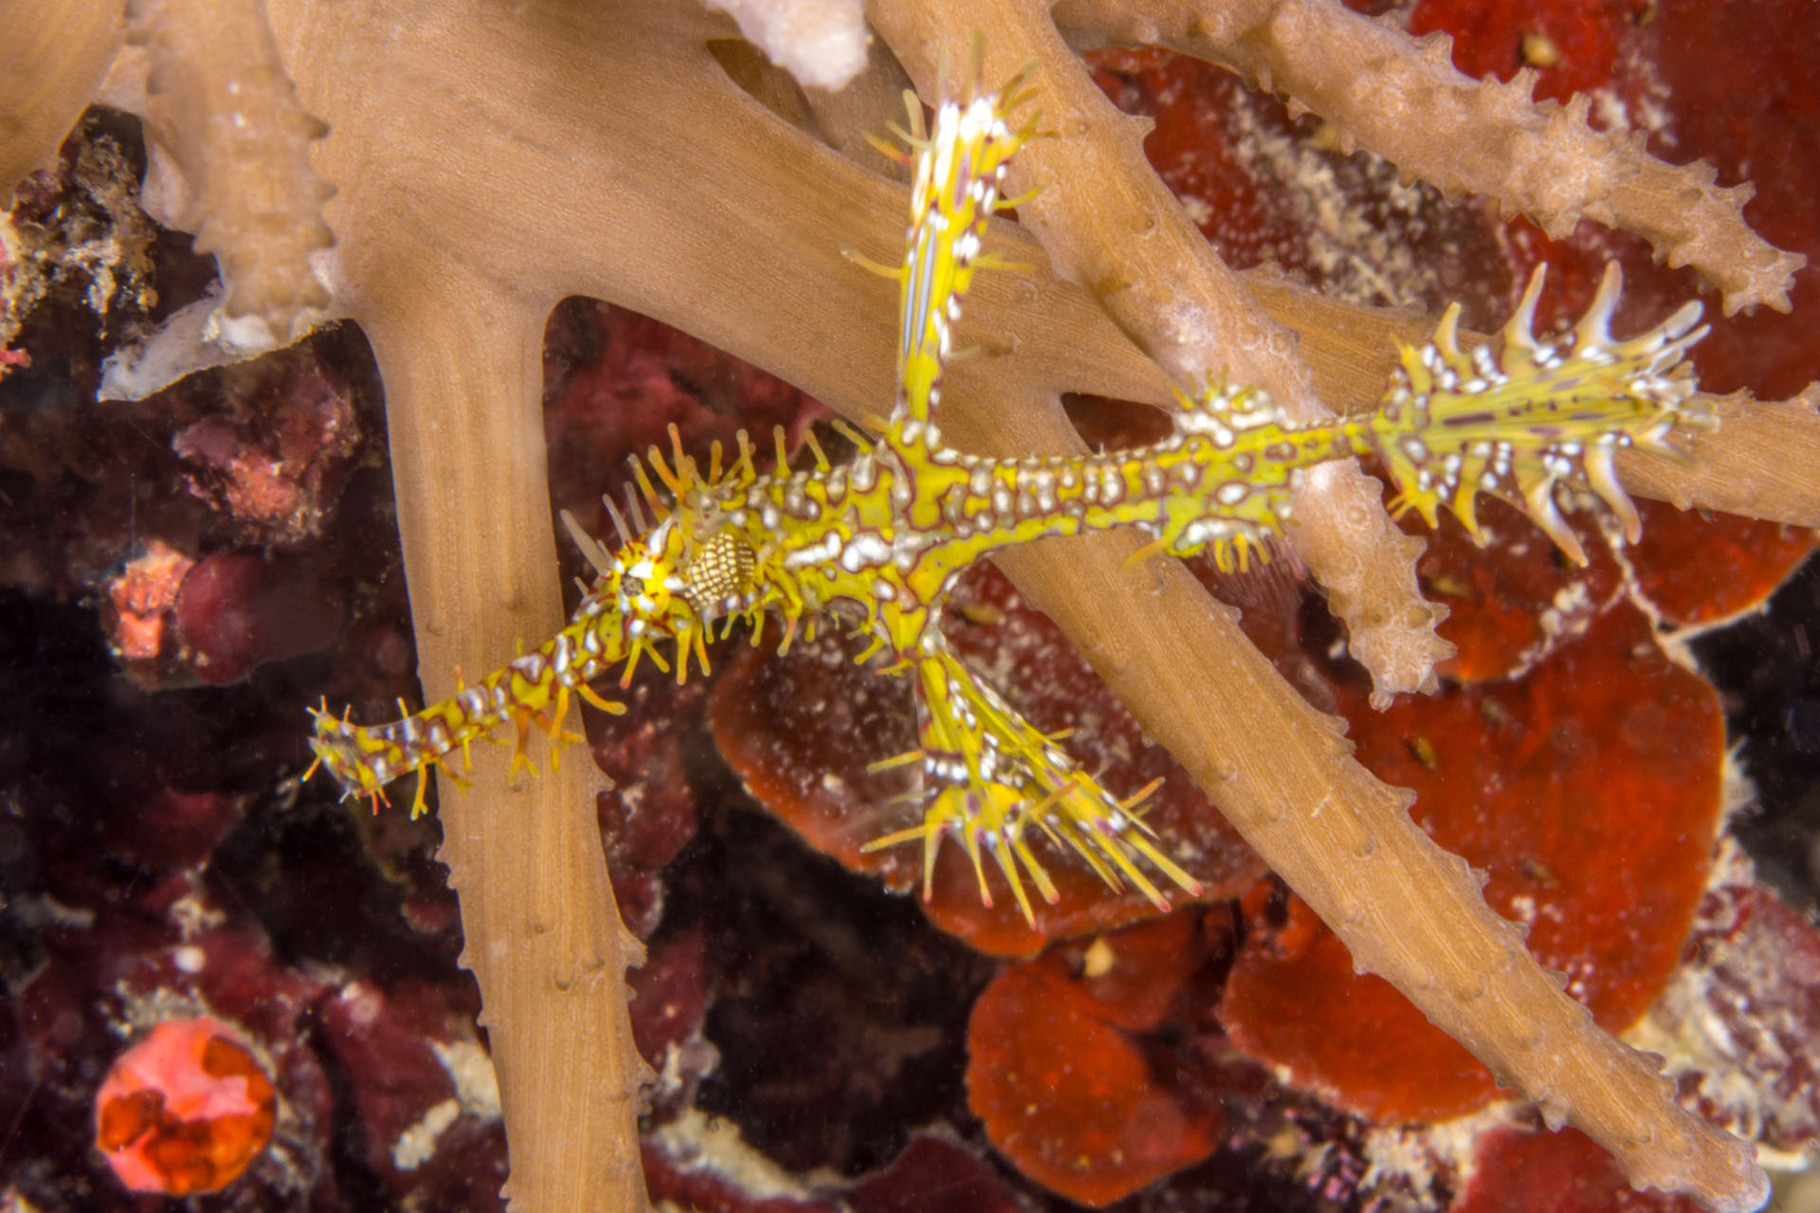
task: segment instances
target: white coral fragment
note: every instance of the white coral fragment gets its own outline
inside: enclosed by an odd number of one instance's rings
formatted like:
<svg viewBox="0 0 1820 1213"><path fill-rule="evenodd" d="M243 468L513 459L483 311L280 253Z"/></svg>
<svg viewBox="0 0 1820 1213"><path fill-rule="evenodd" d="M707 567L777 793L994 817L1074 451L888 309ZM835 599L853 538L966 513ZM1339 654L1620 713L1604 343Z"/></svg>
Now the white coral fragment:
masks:
<svg viewBox="0 0 1820 1213"><path fill-rule="evenodd" d="M785 69L803 86L835 91L846 87L866 66L869 37L860 0L710 0L710 7L724 11L734 18L744 36L758 47L775 64Z"/></svg>
<svg viewBox="0 0 1820 1213"><path fill-rule="evenodd" d="M289 343L275 335L264 316L256 314L235 317L226 313L222 289L217 285L204 298L173 313L141 342L121 347L104 361L97 399L131 401L144 399L197 371L249 361ZM293 335L301 335L322 318L313 308L294 321Z"/></svg>

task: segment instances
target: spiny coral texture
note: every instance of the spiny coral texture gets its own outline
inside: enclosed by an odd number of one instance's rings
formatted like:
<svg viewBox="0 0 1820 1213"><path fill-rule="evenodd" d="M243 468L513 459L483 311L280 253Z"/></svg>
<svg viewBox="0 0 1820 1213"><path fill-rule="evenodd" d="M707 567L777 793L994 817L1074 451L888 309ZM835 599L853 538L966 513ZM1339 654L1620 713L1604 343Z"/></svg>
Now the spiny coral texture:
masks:
<svg viewBox="0 0 1820 1213"><path fill-rule="evenodd" d="M294 325L302 311L327 307L329 290L318 278L310 257L334 243L321 206L334 190L311 169L308 147L328 129L301 107L261 7L236 0L134 0L129 6L129 43L146 50L145 104L138 111L147 123L155 148L172 161L154 161L154 175L147 183L148 205L168 226L195 234L195 251L215 254L226 292L220 309L226 320L246 320L267 329L244 336L239 344L253 348L287 344L302 331Z"/></svg>
<svg viewBox="0 0 1820 1213"><path fill-rule="evenodd" d="M1594 98L1581 93L1566 104L1533 100L1540 76L1526 66L1504 83L1477 80L1456 69L1452 36L1439 29L1420 41L1420 54L1410 55L1408 36L1394 14L1371 20L1314 0L1254 0L1239 4L1135 2L1107 5L1063 4L1056 19L1077 49L1124 43L1161 45L1228 66L1262 90L1290 96L1292 113L1312 112L1334 124L1333 137L1344 155L1364 145L1398 166L1404 178L1430 181L1451 199L1468 190L1496 201L1505 216L1526 214L1554 239L1565 239L1582 218L1645 236L1672 267L1691 265L1722 290L1727 314L1764 304L1788 312L1793 275L1807 258L1774 247L1747 226L1741 214L1755 187L1718 188L1712 165L1670 166L1649 154L1645 130L1594 130L1587 125Z"/></svg>
<svg viewBox="0 0 1820 1213"><path fill-rule="evenodd" d="M731 31L685 11L526 9L511 13L398 5L348 11L279 4L269 10L279 51L305 105L336 131L316 146L316 167L344 190L326 213L337 234L336 308L366 330L384 375L427 691L440 693L456 667L492 668L513 642L560 622L541 459L525 431L538 386L536 348L551 302L572 291L613 298L739 351L859 417L890 394L889 301L838 258L842 246L889 256L900 225L897 193L762 111L732 85L703 42ZM1456 933L1485 930L1466 879L1445 880L1384 792L1348 767L1320 724L1173 571L1156 570L1161 592L1137 594L1113 572L1128 548L1089 541L1069 552L1005 559L1033 596L1068 627L1153 735L1166 739L1299 888L1327 898L1365 962L1411 977L1372 945L1402 928L1344 907L1414 907L1438 929L1396 945L1411 957L1458 956ZM514 1126L513 1190L548 1208L635 1201L623 1100L634 1066L616 1016L622 953L614 925L599 915L606 890L579 773L569 769L508 812L489 810L502 786L452 812L448 842ZM1097 306L1188 291L1193 308L1121 312L1120 324L1154 355L1218 332L1196 371L1255 356L1258 381L1291 402L1312 382L1336 405L1377 387L1388 342L1383 321L1268 285L1223 279L1180 239L1146 241L1146 235L1179 231L1173 202L1123 207L1119 192L1160 193L1150 169L1127 155L1098 172L1059 179L1054 195L1089 199L1045 234L1060 266L1096 249L1167 249L1161 266L1122 256L1128 274L1079 274L1098 302L1040 272L980 293L976 332L1001 335L1003 353L956 370L949 433L971 448L1008 455L1067 450L1073 440L1046 401L1065 388L1164 400L1164 377L1114 335ZM1376 809L1377 827L1416 845L1412 864L1356 865L1321 840L1344 813L1282 815L1282 806ZM1787 455L1751 466L1724 490L1777 518L1813 518L1811 481ZM1403 555L1401 578L1365 579L1348 612L1360 652L1379 620L1420 636L1430 615L1414 596ZM1065 108L1079 67L1059 51L1042 57L1056 87L1058 142L1096 143L1088 115ZM52 64L19 77L72 120L91 92L83 73ZM992 38L1021 64L1034 34L1053 39L1047 12L1020 8ZM1436 1011L1455 1031L1521 1035L1522 1017L1490 1017L1486 1001L1469 1012ZM814 121L829 132L881 126L883 114L817 100ZM1280 307L1303 332L1302 349L1254 323L1260 298ZM1384 686L1421 685L1435 649L1417 644L1415 661L1379 671ZM1347 555L1355 572L1395 565L1385 542ZM1813 450L1813 410L1787 409L1777 420ZM933 44L893 43L917 74L933 74ZM1668 476L1655 491L1698 504L1699 482ZM144 110L124 71L112 96ZM1042 260L1029 242L1007 237L1014 259ZM1226 50L1273 40L1233 29ZM276 188L311 198L310 182L287 178ZM424 33L409 42L388 36L402 22ZM520 214L527 189L540 199L534 219ZM1320 79L1371 80L1354 66ZM461 423L446 414L452 403L477 409ZM1374 104L1367 87L1351 103L1366 114ZM43 133L21 163L44 159ZM564 1159L617 1159L591 1169Z"/></svg>

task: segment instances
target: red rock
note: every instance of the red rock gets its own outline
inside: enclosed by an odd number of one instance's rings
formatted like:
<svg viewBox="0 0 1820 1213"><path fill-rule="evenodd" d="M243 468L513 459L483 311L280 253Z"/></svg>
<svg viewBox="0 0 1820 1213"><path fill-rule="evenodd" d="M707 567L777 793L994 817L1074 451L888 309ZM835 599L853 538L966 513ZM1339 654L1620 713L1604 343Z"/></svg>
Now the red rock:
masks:
<svg viewBox="0 0 1820 1213"><path fill-rule="evenodd" d="M1567 515L1591 560L1586 568L1575 568L1527 519L1505 503L1489 501L1480 505L1479 515L1489 542L1484 550L1476 546L1456 520L1448 516L1431 532L1414 516L1404 519L1405 530L1426 536L1429 545L1417 564L1424 596L1450 609L1438 632L1459 651L1439 667L1442 675L1462 683L1504 678L1528 668L1613 605L1620 593L1622 572L1589 513L1580 510Z"/></svg>
<svg viewBox="0 0 1820 1213"><path fill-rule="evenodd" d="M639 937L648 938L661 920L664 900L663 869L696 833L699 823L695 788L690 780L684 744L699 729L708 687L700 678L678 688L673 678L652 667L640 671L630 689L602 688L609 697L628 706L626 715L611 718L586 709L593 761L612 780L612 786L597 795L597 817L621 920Z"/></svg>
<svg viewBox="0 0 1820 1213"><path fill-rule="evenodd" d="M363 1162L401 1198L411 1197L432 1206L478 1211L504 1207L498 1193L506 1174L505 1144L491 1067L483 1046L475 1037L468 1010L435 985L407 980L384 987L370 980L351 981L317 1005L316 1030L325 1053L334 1060L348 1090L359 1133L358 1149Z"/></svg>
<svg viewBox="0 0 1820 1213"><path fill-rule="evenodd" d="M630 971L632 1029L639 1052L654 1069L662 1067L665 1050L699 1031L704 1018L708 994L704 932L697 926L668 939L650 954L645 963Z"/></svg>
<svg viewBox="0 0 1820 1213"><path fill-rule="evenodd" d="M1293 1085L1314 1092L1332 1104L1370 1119L1388 1122L1418 1122L1448 1119L1484 1104L1497 1089L1488 1071L1457 1043L1434 1027L1410 1002L1380 977L1355 975L1349 951L1298 898L1290 898L1288 920L1278 933L1259 933L1249 940L1231 974L1220 1013L1237 1049L1268 1064L1286 1067Z"/></svg>
<svg viewBox="0 0 1820 1213"><path fill-rule="evenodd" d="M1515 510L1499 502L1484 503L1479 510L1490 544L1479 550L1450 516L1430 533L1414 516L1404 519L1406 530L1427 536L1428 547L1417 566L1425 596L1451 610L1439 631L1459 652L1439 668L1446 677L1466 682L1499 678L1521 671L1588 626L1591 619L1630 593L1646 603L1668 625L1705 625L1725 620L1761 605L1816 546L1810 531L1728 515L1679 511L1658 501L1637 502L1644 525L1640 542L1620 549L1625 566L1618 565L1592 514L1580 510L1567 514L1590 559L1588 567L1575 568Z"/></svg>
<svg viewBox="0 0 1820 1213"><path fill-rule="evenodd" d="M944 1137L920 1133L888 1169L860 1183L844 1197L854 1213L1021 1213L1025 1206L991 1167L967 1148Z"/></svg>
<svg viewBox="0 0 1820 1213"><path fill-rule="evenodd" d="M628 972L627 981L631 991L629 1010L634 1042L644 1060L660 1078L645 1091L653 1115L667 1121L693 1104L700 1081L714 1070L720 1054L702 1035L709 1005L715 990L715 974L709 969L706 934L699 926L668 936L654 946L644 964Z"/></svg>
<svg viewBox="0 0 1820 1213"><path fill-rule="evenodd" d="M1678 511L1659 502L1639 502L1645 528L1640 542L1629 550L1642 594L1670 624L1703 625L1724 621L1760 606L1813 552L1817 540L1813 531L1729 515Z"/></svg>
<svg viewBox="0 0 1820 1213"><path fill-rule="evenodd" d="M317 537L348 475L362 436L354 395L347 376L325 364L318 343L306 342L250 363L223 368L196 385L177 388L179 394L215 393L217 409L182 429L171 440L172 451L190 468L190 491L214 505L235 527L237 541L246 545L295 547Z"/></svg>
<svg viewBox="0 0 1820 1213"><path fill-rule="evenodd" d="M163 787L147 796L134 812L120 814L112 820L112 842L119 853L155 871L206 865L216 848L244 818L248 798L219 792L186 793Z"/></svg>
<svg viewBox="0 0 1820 1213"><path fill-rule="evenodd" d="M1815 43L1807 37L1814 14L1798 0L1680 0L1658 6L1658 18L1638 29L1639 61L1648 65L1667 92L1665 103L1675 144L1663 151L1677 162L1697 156L1715 165L1720 186L1749 181L1756 193L1743 212L1755 230L1780 247L1808 255L1809 269L1796 276L1789 315L1760 310L1755 316L1718 321L1716 305L1708 308L1715 332L1694 351L1706 388L1719 393L1748 386L1763 400L1789 398L1820 375L1811 317L1820 300L1820 276L1812 269L1820 247L1820 217L1811 201L1820 190L1820 74L1814 70Z"/></svg>
<svg viewBox="0 0 1820 1213"><path fill-rule="evenodd" d="M1477 1143L1471 1179L1452 1207L1454 1213L1698 1213L1702 1206L1690 1198L1633 1190L1615 1159L1574 1128L1551 1134L1507 1126L1487 1134Z"/></svg>
<svg viewBox="0 0 1820 1213"><path fill-rule="evenodd" d="M1545 964L1568 972L1570 993L1587 1001L1605 1027L1621 1030L1647 1007L1675 966L1707 876L1722 798L1723 718L1711 684L1670 659L1652 643L1647 620L1631 607L1614 608L1519 682L1402 703L1382 714L1349 704L1361 759L1389 784L1414 788L1419 798L1413 813L1440 845L1491 871L1487 900L1499 912L1530 924L1529 947Z"/></svg>
<svg viewBox="0 0 1820 1213"><path fill-rule="evenodd" d="M115 614L110 648L124 660L155 660L163 653L169 613L175 607L178 591L196 561L155 538L147 544L145 552L128 562L108 586L108 600Z"/></svg>
<svg viewBox="0 0 1820 1213"><path fill-rule="evenodd" d="M694 1213L837 1213L841 1206L837 1199L819 1199L789 1183L789 1177L770 1174L760 1158L757 1166L745 1171L737 1166L741 1159L710 1155L698 1149L694 1142L645 1138L641 1151L642 1169L650 1201L656 1207L687 1209ZM787 1185L797 1190L778 1191Z"/></svg>
<svg viewBox="0 0 1820 1213"><path fill-rule="evenodd" d="M719 750L753 796L798 832L810 845L851 869L881 875L890 889L907 890L920 879L920 857L905 848L862 854L865 843L913 823L916 813L897 799L910 791L909 776L901 769L872 774L867 765L915 747L911 688L900 679L882 677L852 663L858 647L827 631L810 641L799 638L789 655L779 658L773 653L778 630L772 626L764 648L738 647L709 699L708 718Z"/></svg>
<svg viewBox="0 0 1820 1213"><path fill-rule="evenodd" d="M238 552L218 552L202 560L185 579L176 602L177 633L199 678L220 687L239 681L259 665L325 648L336 640L342 625L342 607L335 591L319 579L310 562L279 557L269 558Z"/></svg>
<svg viewBox="0 0 1820 1213"><path fill-rule="evenodd" d="M719 441L728 452L735 451L738 430L747 429L757 449L756 461L762 469L772 465L773 427L782 424L791 450L811 420L827 414L825 408L799 390L702 341L646 317L603 303L579 299L566 302L553 313L546 340L545 372L548 389L544 416L549 455L552 500L569 509L592 534L610 538L614 532L599 499L605 493L623 505L628 456L644 457L653 444L670 458L669 424L677 425L686 452L705 464L711 442Z"/></svg>
<svg viewBox="0 0 1820 1213"><path fill-rule="evenodd" d="M1809 203L1820 183L1820 99L1807 32L1813 14L1798 0L1642 3L1637 0L1543 0L1421 0L1409 18L1416 33L1444 30L1455 34L1454 62L1470 73L1508 78L1519 65L1523 34L1544 32L1563 56L1560 66L1542 70L1538 96L1559 97L1568 89L1598 89L1593 121L1602 126L1618 115L1650 136L1650 151L1676 165L1701 158L1715 167L1720 187L1749 180L1756 197L1744 209L1746 220L1770 243L1812 257L1820 248L1820 216ZM1713 332L1692 354L1706 390L1721 393L1748 386L1762 399L1786 399L1818 376L1808 314L1820 298L1820 275L1796 275L1792 313L1721 317L1715 293L1704 292ZM1544 245L1546 258L1559 269L1619 256L1623 261L1631 303L1620 311L1619 332L1629 316L1659 316L1698 288L1693 272L1657 266L1644 242L1585 223L1565 242L1542 242L1519 220L1507 247L1524 274L1527 258Z"/></svg>
<svg viewBox="0 0 1820 1213"><path fill-rule="evenodd" d="M1072 979L1094 1001L1098 1018L1130 1034L1154 1030L1166 1022L1183 987L1213 952L1230 942L1227 934L1210 930L1198 908L1190 908L1155 920L1099 935L1090 942L1075 939L1052 949L1039 962L1054 974Z"/></svg>
<svg viewBox="0 0 1820 1213"><path fill-rule="evenodd" d="M1447 205L1436 190L1400 187L1394 165L1362 155L1342 157L1311 139L1320 126L1319 119L1292 120L1278 100L1249 91L1236 76L1218 67L1161 51L1120 49L1094 52L1088 59L1102 88L1121 109L1156 121L1144 143L1145 155L1220 256L1237 269L1269 264L1324 290L1365 304L1420 303L1433 312L1454 298L1464 302L1468 324L1486 325L1515 286L1497 237L1472 209Z"/></svg>
<svg viewBox="0 0 1820 1213"><path fill-rule="evenodd" d="M1571 95L1606 85L1613 76L1620 47L1647 7L1643 0L1423 0L1409 16L1409 30L1419 36L1442 30L1455 36L1454 64L1470 75L1508 80L1521 66L1534 66L1540 75L1535 97L1564 101Z"/></svg>

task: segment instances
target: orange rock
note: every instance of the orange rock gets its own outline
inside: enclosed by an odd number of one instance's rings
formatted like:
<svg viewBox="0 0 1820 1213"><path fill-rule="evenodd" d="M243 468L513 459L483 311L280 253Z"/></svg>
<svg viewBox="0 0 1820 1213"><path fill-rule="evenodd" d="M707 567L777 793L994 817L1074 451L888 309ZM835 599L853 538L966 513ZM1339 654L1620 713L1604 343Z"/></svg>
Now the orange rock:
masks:
<svg viewBox="0 0 1820 1213"><path fill-rule="evenodd" d="M1231 974L1220 1013L1235 1047L1258 1059L1288 1067L1292 1084L1322 1096L1328 1102L1369 1119L1392 1122L1434 1121L1462 1114L1487 1102L1496 1088L1489 1072L1455 1041L1432 1026L1411 1003L1380 977L1355 975L1348 950L1298 898L1290 898L1288 919L1279 932L1254 935Z"/></svg>
<svg viewBox="0 0 1820 1213"><path fill-rule="evenodd" d="M1670 624L1697 625L1730 619L1762 604L1797 569L1817 545L1814 531L1725 514L1706 515L1676 510L1662 503L1639 501L1644 524L1643 536L1631 554L1640 590Z"/></svg>
<svg viewBox="0 0 1820 1213"><path fill-rule="evenodd" d="M1425 595L1451 609L1439 632L1460 650L1440 671L1459 682L1501 678L1527 667L1631 591L1671 625L1701 625L1729 619L1762 604L1816 547L1812 532L1730 515L1684 512L1654 501L1637 502L1644 526L1641 541L1622 550L1628 579L1589 513L1577 510L1568 515L1591 561L1585 569L1575 568L1510 506L1486 501L1479 512L1494 540L1486 551L1476 548L1455 520L1447 518L1431 533L1412 514L1404 528L1429 540L1418 566Z"/></svg>
<svg viewBox="0 0 1820 1213"><path fill-rule="evenodd" d="M1093 1206L1104 1206L1210 1155L1222 1142L1227 1122L1216 1092L1158 1071L1137 1028L1154 1026L1181 985L1206 957L1199 940L1199 915L1190 910L1104 938L1087 951L1086 968L1074 974L1067 948L1050 952L1040 960L1008 966L982 993L970 1022L969 1104L984 1123L991 1143L1028 1177L1069 1199ZM1114 987L1104 983L1123 966L1129 975ZM1111 961L1095 961L1093 951L1110 948Z"/></svg>

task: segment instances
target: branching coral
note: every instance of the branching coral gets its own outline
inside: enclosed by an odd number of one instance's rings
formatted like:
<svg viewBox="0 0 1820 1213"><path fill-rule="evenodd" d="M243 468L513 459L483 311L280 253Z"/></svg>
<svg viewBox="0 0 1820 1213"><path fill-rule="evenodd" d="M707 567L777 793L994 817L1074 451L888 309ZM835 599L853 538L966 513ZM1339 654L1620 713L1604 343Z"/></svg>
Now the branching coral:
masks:
<svg viewBox="0 0 1820 1213"><path fill-rule="evenodd" d="M220 311L227 320L248 319L268 330L243 337L242 346L288 345L302 310L326 306L329 292L314 276L309 256L333 242L320 205L333 190L309 167L309 146L325 129L299 106L261 7L229 0L146 0L129 6L129 43L146 48L145 102L138 107L155 144L171 157L147 188L149 202L173 227L196 234L195 251L216 254L226 294Z"/></svg>
<svg viewBox="0 0 1820 1213"><path fill-rule="evenodd" d="M560 612L537 412L544 317L567 294L604 297L683 328L763 366L855 417L891 398L892 294L840 257L846 247L889 262L901 242L902 192L780 119L738 88L709 48L733 27L692 9L544 4L510 12L428 2L349 9L294 1L269 7L277 51L306 110L329 123L314 167L342 191L324 211L335 234L332 311L362 325L384 373L399 504L426 693L442 696L457 668L491 669L514 643L553 631ZM1390 977L1451 1031L1547 1107L1589 1126L1644 1182L1696 1192L1718 1208L1748 1208L1761 1181L1741 1151L1674 1110L1646 1065L1590 1026L1484 905L1468 872L1407 822L1404 797L1351 762L1329 719L1305 705L1180 568L1118 572L1131 541L1102 536L1002 560L1029 598L1058 620L1150 732L1171 747L1278 870L1346 939L1358 962ZM997 455L1080 449L1056 402L1065 390L1163 401L1169 382L1226 370L1305 406L1347 407L1379 390L1394 322L1284 288L1237 280L1206 252L1139 155L1132 125L1101 108L1045 10L1030 3L985 14L934 4L879 5L873 18L916 80L928 84L938 52L983 26L998 76L1035 54L1045 62L1044 104L1060 136L1028 166L1049 187L1027 216L1044 243L1013 233L999 240L1005 259L1059 267L982 281L965 326L989 352L955 373L944 429L958 445ZM512 1145L512 1195L527 1208L638 1207L632 1112L637 1072L623 1018L623 967L634 952L612 913L585 774L573 767L521 790L484 776L476 795L444 801L445 853L462 896L469 962L480 976ZM1605 190L1637 153L1627 143L1578 134L1500 91L1480 91L1393 32L1370 26L1371 61L1331 62L1304 31L1355 19L1308 2L1253 13L1059 9L1069 40L1165 40L1270 79L1418 174L1456 149L1533 146L1592 182L1577 194L1524 193L1532 162L1491 151L1463 184L1538 210L1549 223L1577 211L1643 227L1721 282L1731 304L1780 299L1792 261L1757 247L1729 202L1695 174L1655 169ZM1299 543L1346 615L1385 692L1422 685L1438 652L1403 549L1365 480L1352 476L1302 506ZM1820 511L1798 472L1779 481L1655 481L1671 499L1811 523ZM1463 132L1404 149L1372 87L1394 77L1487 112ZM1812 407L1744 404L1701 456L1749 463L1765 427L1815 437ZM293 154L255 171L254 188L308 200L318 193ZM287 254L289 289L270 292L272 330L287 333L295 303L311 301L306 259ZM1322 512L1376 539L1321 555ZM124 60L108 96L143 112L152 106ZM883 125L815 98L825 130ZM1666 210L1704 217L1697 233L1638 216ZM234 214L249 195L197 195L205 207ZM269 238L255 221L244 229L258 265Z"/></svg>
<svg viewBox="0 0 1820 1213"><path fill-rule="evenodd" d="M1805 264L1805 257L1776 249L1746 226L1740 213L1755 187L1715 188L1711 166L1671 167L1646 153L1643 135L1589 129L1591 98L1581 96L1566 107L1532 102L1538 73L1527 67L1506 84L1476 81L1455 69L1447 35L1430 35L1417 54L1396 24L1375 22L1317 0L1257 0L1247 3L1062 4L1055 19L1077 51L1122 42L1160 45L1227 66L1265 90L1274 89L1337 125L1338 146L1349 153L1355 141L1450 194L1468 191L1496 199L1507 214L1525 213L1559 239L1583 217L1643 235L1675 266L1692 265L1723 291L1726 313L1763 304L1788 311L1790 277Z"/></svg>

